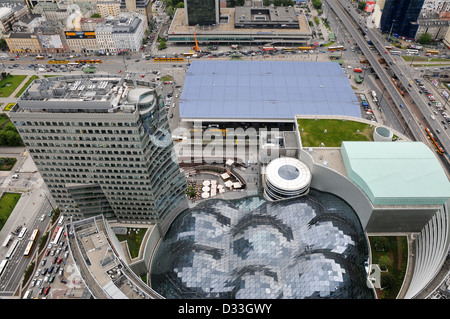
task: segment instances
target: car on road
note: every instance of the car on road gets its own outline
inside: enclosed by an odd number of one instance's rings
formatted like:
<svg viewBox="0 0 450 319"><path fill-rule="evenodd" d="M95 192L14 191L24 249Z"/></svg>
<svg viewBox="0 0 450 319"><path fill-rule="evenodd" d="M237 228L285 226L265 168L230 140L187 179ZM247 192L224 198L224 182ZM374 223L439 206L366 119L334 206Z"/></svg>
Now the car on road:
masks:
<svg viewBox="0 0 450 319"><path fill-rule="evenodd" d="M38 287L41 287L43 281L40 277L38 280L37 278L36 285L34 286Z"/></svg>
<svg viewBox="0 0 450 319"><path fill-rule="evenodd" d="M43 293L44 295L48 295L49 292L51 288L51 286L47 286L44 290Z"/></svg>
<svg viewBox="0 0 450 319"><path fill-rule="evenodd" d="M40 275L41 271L41 269L37 269L36 273L35 274L36 278L37 277Z"/></svg>

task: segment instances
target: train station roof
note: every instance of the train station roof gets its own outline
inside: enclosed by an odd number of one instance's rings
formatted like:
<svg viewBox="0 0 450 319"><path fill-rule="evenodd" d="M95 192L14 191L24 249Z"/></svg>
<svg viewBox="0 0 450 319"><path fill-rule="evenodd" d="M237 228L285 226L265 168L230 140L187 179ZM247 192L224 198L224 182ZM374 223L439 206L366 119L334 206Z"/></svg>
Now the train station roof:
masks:
<svg viewBox="0 0 450 319"><path fill-rule="evenodd" d="M349 178L362 189L374 205L441 205L450 198L450 184L446 175L435 154L428 146L421 142L342 142L341 152L347 172Z"/></svg>
<svg viewBox="0 0 450 319"><path fill-rule="evenodd" d="M352 89L346 74L337 62L273 61L193 61L186 74L184 86L179 102L180 110L180 116L182 120L221 120L252 121L256 120L267 121L294 121L294 115L343 115L361 118L361 112L359 103Z"/></svg>

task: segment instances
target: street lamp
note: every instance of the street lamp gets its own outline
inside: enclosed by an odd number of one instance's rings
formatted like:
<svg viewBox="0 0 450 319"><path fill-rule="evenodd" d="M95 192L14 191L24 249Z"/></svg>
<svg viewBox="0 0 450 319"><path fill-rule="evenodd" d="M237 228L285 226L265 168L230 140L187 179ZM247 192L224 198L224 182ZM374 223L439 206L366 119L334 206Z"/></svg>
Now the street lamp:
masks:
<svg viewBox="0 0 450 319"><path fill-rule="evenodd" d="M379 109L381 107L381 103L383 99L385 90L386 90L386 87L384 86L383 92L382 92L380 100L379 99L378 103Z"/></svg>
<svg viewBox="0 0 450 319"><path fill-rule="evenodd" d="M426 67L423 71L422 76L423 79L425 74L425 73L428 68L429 64L431 60L431 58L428 58L428 61Z"/></svg>
<svg viewBox="0 0 450 319"><path fill-rule="evenodd" d="M389 34L388 41L391 42L391 40L390 40L393 27L393 26L395 22L395 18L392 22L391 28Z"/></svg>

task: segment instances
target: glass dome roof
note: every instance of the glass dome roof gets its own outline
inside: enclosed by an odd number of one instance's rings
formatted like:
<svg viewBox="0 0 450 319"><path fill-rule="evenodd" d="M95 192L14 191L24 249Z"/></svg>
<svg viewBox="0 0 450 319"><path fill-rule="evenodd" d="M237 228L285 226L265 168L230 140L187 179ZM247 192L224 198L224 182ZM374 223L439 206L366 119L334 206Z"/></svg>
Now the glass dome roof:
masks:
<svg viewBox="0 0 450 319"><path fill-rule="evenodd" d="M311 190L308 196L276 202L266 202L262 196L249 197L243 200L231 201L212 199L204 202L180 215L173 223L160 245L153 260L151 279L152 288L168 299L175 298L259 299L270 298L300 299L305 298L373 298L372 290L367 287L365 264L368 260L368 248L363 231L354 211L342 200L330 194Z"/></svg>

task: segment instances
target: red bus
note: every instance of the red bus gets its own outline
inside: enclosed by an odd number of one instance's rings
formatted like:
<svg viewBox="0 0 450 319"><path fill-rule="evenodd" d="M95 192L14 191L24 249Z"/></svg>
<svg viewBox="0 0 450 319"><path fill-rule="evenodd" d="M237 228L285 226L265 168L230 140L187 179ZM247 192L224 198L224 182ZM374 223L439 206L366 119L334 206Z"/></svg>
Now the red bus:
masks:
<svg viewBox="0 0 450 319"><path fill-rule="evenodd" d="M355 67L354 72L361 73L364 71L360 68L356 68Z"/></svg>

